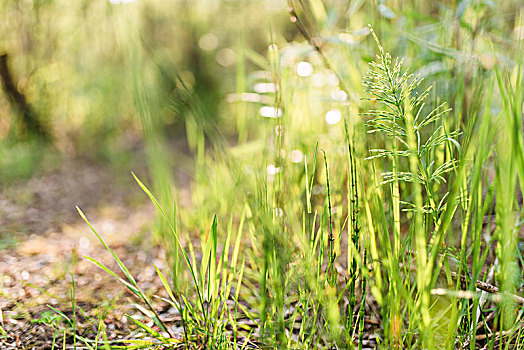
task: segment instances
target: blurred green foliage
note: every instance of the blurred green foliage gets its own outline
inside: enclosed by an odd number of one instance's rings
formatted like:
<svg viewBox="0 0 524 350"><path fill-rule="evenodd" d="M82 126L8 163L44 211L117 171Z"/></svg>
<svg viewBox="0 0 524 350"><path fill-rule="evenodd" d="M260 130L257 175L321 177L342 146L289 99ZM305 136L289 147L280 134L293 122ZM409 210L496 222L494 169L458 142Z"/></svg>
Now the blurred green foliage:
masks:
<svg viewBox="0 0 524 350"><path fill-rule="evenodd" d="M136 96L133 91L137 74L149 97L147 108L151 110L161 132L169 140L186 138L190 151L196 151L198 132L203 132L207 140L216 145L236 139L243 141L259 137L257 107L260 102L271 105L274 98L260 84L271 83L273 72L264 57L271 41L282 48L284 64L295 64L298 57L322 65L310 46L302 44L304 35L289 21L286 6L295 3L272 0L191 1L27 0L5 0L0 5L0 51L10 54L10 65L18 87L55 138L50 148L65 156L82 154L119 163L126 158L124 154L141 148L144 125L138 117ZM462 123L466 115L478 112L482 95L482 81L496 63L511 66L518 47L513 44L522 15L519 2L514 0L497 3L489 1L382 1L308 1L297 10L310 19L307 25L311 36L320 40L331 58L333 67L354 94L350 100L357 101L361 91L360 80L363 69L372 56L367 39L366 25L371 22L394 56L407 57L412 70L436 82L432 100L448 100L464 115L455 115L456 123ZM12 145L18 142L16 119L3 94L0 98L0 146L21 159L20 170L4 170L18 165L6 161L2 163L3 173L31 174L29 163L37 164L39 148L28 143L23 147ZM228 103L226 95L231 94L229 100L254 100L240 94L253 92L259 95L258 103ZM20 149L31 149L32 157L20 153Z"/></svg>
<svg viewBox="0 0 524 350"><path fill-rule="evenodd" d="M240 40L248 41L250 49L263 53L267 45L267 33L263 30L269 23L279 29L288 19L279 2L249 1L114 1L98 0L64 1L60 0L30 1L7 0L0 3L0 51L10 54L9 65L18 90L23 94L42 122L50 129L54 139L48 151L52 150L66 156L82 155L117 162L124 154L141 148L143 124L137 116L136 84L136 71L149 97L148 105L164 134L170 139L185 137L186 123L205 129L206 136L218 140L235 134L234 122L227 118L230 107L224 103L226 94L235 90L237 50ZM27 141L20 137L19 127L4 94L0 94L0 146L21 159L21 163L2 162L2 169L19 167L18 174L30 174L26 162L33 162L14 144ZM32 147L29 141L24 147L38 153L39 146ZM4 175L17 173L9 170Z"/></svg>

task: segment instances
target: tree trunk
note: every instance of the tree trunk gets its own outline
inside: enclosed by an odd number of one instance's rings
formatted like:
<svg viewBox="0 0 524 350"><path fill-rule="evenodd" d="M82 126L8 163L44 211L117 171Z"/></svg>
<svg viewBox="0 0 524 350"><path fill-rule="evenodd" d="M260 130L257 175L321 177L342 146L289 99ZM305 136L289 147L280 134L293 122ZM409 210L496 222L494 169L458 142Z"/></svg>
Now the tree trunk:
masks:
<svg viewBox="0 0 524 350"><path fill-rule="evenodd" d="M51 136L49 131L38 118L36 114L28 103L25 96L17 89L8 66L8 53L0 54L0 77L2 88L6 96L12 110L16 117L20 118L21 124L28 136L37 137L42 140L47 141L51 141Z"/></svg>

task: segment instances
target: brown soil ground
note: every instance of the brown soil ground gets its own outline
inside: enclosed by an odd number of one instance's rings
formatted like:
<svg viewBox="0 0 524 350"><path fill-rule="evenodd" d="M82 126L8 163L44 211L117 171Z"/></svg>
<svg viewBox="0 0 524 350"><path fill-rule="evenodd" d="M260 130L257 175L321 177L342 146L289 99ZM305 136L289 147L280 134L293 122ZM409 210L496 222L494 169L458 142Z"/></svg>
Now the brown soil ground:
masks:
<svg viewBox="0 0 524 350"><path fill-rule="evenodd" d="M137 310L131 304L137 302L123 286L105 272L83 257L88 256L94 258L118 272L116 264L77 212L75 206L80 206L93 225L129 268L144 289L155 294L161 287L152 263L162 265L162 253L151 249L149 228L154 216L154 210L143 192L133 181L131 175L122 179L101 165L79 160L72 160L63 162L60 168L0 189L0 309L3 315L1 326L7 332L7 336L0 337L0 349L50 349L54 335L62 348L62 335L52 327L36 320L55 314L49 305L72 317L71 296L73 276L75 281L76 313L78 333L89 339L94 339L98 325L98 318L103 317L109 340L116 340L135 335L124 314L136 314ZM66 338L66 344L72 344L74 339L70 336ZM162 314L165 305L158 304Z"/></svg>

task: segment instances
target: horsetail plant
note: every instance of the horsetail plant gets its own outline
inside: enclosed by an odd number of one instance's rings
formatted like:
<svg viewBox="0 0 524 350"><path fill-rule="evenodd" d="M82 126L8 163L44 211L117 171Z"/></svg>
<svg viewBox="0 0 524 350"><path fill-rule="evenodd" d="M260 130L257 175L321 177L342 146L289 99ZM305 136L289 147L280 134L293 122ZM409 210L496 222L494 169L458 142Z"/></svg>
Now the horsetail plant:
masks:
<svg viewBox="0 0 524 350"><path fill-rule="evenodd" d="M403 60L396 59L394 65L389 53L385 52L373 30L371 30L379 49L378 62L370 62L371 68L364 80L365 89L374 97L365 99L378 102L386 106L385 110L370 110L361 114L373 118L365 124L370 128L369 133L383 132L392 138L392 150L384 149L371 149L372 156L367 159L380 157L393 159L393 170L382 173L383 179L382 184L401 182L417 182L423 186L427 195L427 204L421 208L423 213L430 213L437 224L438 215L442 210L446 193L438 200L437 185L446 181L444 176L455 168L456 160L452 158L436 165L435 159L437 154L450 142L458 145L456 139L459 134L459 130L447 132L444 124L437 126L423 144L424 131L451 110L443 103L437 106L424 116L425 105L424 101L433 87L430 86L420 94L417 90L424 79L402 70ZM415 169L411 169L411 164L408 171L400 171L399 166L399 157L412 158L415 162ZM414 205L403 201L404 205Z"/></svg>
<svg viewBox="0 0 524 350"><path fill-rule="evenodd" d="M353 328L353 319L354 309L357 302L356 295L357 282L359 275L359 270L357 264L357 259L354 255L349 243L351 241L355 249L356 254L361 254L360 237L360 233L361 229L359 215L359 193L357 175L357 168L354 150L354 145L351 144L347 123L346 121L344 126L346 141L348 149L348 178L347 185L348 207L348 214L351 223L348 227L348 270L350 279L348 288L349 296L347 324L347 329L350 330ZM363 275L361 281L362 300L360 309L364 306L366 283ZM358 318L361 323L360 328L363 328L363 318ZM359 339L359 346L362 344ZM365 258L364 265L366 264ZM360 339L360 330L359 337Z"/></svg>
<svg viewBox="0 0 524 350"><path fill-rule="evenodd" d="M414 318L418 324L424 346L432 348L431 321L429 310L431 275L426 274L428 262L427 249L428 239L427 235L438 231L439 215L444 208L447 192L440 196L440 184L445 181L445 175L456 167L456 161L447 149L452 144L457 144L458 130L448 132L441 117L451 110L444 103L439 105L427 113L424 102L431 88L418 92L422 79L402 69L403 60L396 59L393 63L390 54L386 52L371 27L370 28L379 50L376 61L370 63L370 69L364 80L365 89L372 97L367 99L381 104L384 108L371 110L361 114L372 117L366 124L370 129L370 133L379 132L387 135L389 142L385 148L371 150L372 155L368 159L380 158L391 159L392 170L382 173L382 185L391 185L393 220L393 238L389 266L394 276L390 277L389 293L392 304L389 315L391 322L390 334L393 347L399 347L401 343L402 313L398 306L402 300L402 288L407 287L406 291L412 290L410 286L403 286L400 276L401 257L407 245L402 243L400 210L403 205L405 211L413 212L410 230L414 235L415 256L417 271L416 281L417 291L414 307L418 316ZM412 204L400 196L401 183L411 183L410 199ZM407 166L400 160L407 157ZM441 124L434 127L432 133L430 125ZM426 213L430 218L423 220ZM437 163L440 158L442 163Z"/></svg>

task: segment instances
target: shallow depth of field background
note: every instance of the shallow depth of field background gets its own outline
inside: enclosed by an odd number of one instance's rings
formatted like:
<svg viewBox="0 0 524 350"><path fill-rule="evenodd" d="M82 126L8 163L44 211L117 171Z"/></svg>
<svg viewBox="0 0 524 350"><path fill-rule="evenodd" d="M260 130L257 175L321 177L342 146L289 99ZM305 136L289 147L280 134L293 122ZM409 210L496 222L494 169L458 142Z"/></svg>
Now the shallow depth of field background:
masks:
<svg viewBox="0 0 524 350"><path fill-rule="evenodd" d="M178 244L187 248L194 263L205 261L216 215L218 257L227 246L238 253L225 279L234 284L241 270L244 275L239 298L259 325L272 347L299 345L309 333L328 334L308 344L325 345L346 343L349 336L358 339L359 327L344 321L343 303L323 294L320 279L328 260L307 260L313 255L327 254L328 244L303 241L306 232L333 225L336 263L340 281L351 279L350 243L351 208L348 139L358 170L363 253L373 227L385 238L395 210L386 203L380 211L376 199L392 202L391 185L378 186L380 174L391 166L386 159L366 160L371 150L388 147L387 137L368 132L366 111L377 108L361 82L379 50L367 24L371 25L386 51L403 60L404 68L424 79L421 90L433 85L426 102L429 109L446 102L452 110L441 118L442 131L461 130L456 143L431 155L434 164L454 156L465 164L463 178L453 171L434 187L444 204L456 177L465 184L460 195L479 202L464 201L453 217L442 249L472 269L480 281L489 277L506 292L518 294L522 286L520 234L522 203L520 159L515 150L522 146L522 80L524 33L524 6L521 1L453 0L430 1L298 0L134 0L5 0L0 2L0 48L16 91L26 99L23 106L12 98L13 90L3 84L0 93L0 285L0 307L7 330L20 333L29 322L49 314L48 303L66 309L72 274L78 276L77 290L88 311L116 297L115 292L88 293L93 284L117 284L102 271L92 270L84 255L112 263L74 207L79 206L99 232L125 258L131 271L154 293L162 293L152 263L156 261L182 293L195 293ZM417 315L409 305L401 342L395 333L396 313L379 313L376 309L373 269L358 272L369 275L369 304L362 303L368 326L361 337L390 338L390 346L418 346ZM435 325L429 344L460 342L475 345L472 327L464 325L474 307L462 305L452 310L438 304L430 313ZM312 288L307 294L325 315L310 324L297 315L292 322L305 322L295 338L290 320L303 289ZM409 183L401 185L401 229L404 240L409 241L414 217L407 202L415 200ZM151 191L171 217L166 223L130 174L133 172ZM497 327L520 335L520 330L508 325L521 322L522 312L509 317L504 305ZM171 219L177 224L178 243L169 234ZM413 297L408 287L390 301ZM377 254L385 262L388 253L382 240ZM413 247L409 243L400 255L410 260ZM482 328L487 340L503 334ZM514 114L516 124L509 128L505 112ZM506 214L499 207L504 197L511 205ZM355 333L338 331L336 327L355 327ZM505 250L513 260L499 264ZM475 155L486 160L476 171ZM318 266L318 276L304 265ZM39 127L26 118L29 112ZM500 276L509 276L507 286ZM385 281L381 293L388 293Z"/></svg>

